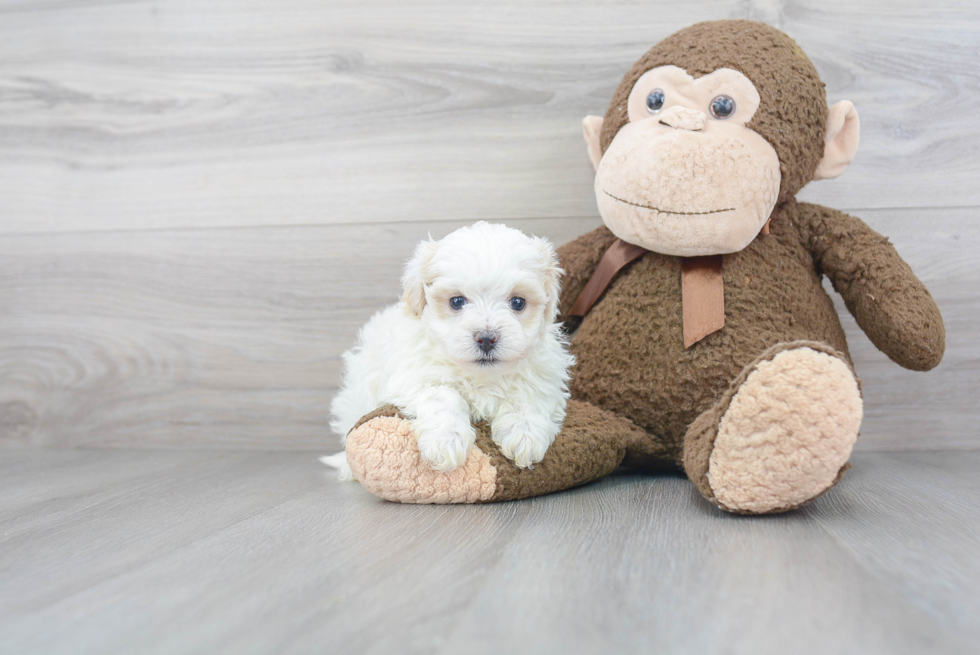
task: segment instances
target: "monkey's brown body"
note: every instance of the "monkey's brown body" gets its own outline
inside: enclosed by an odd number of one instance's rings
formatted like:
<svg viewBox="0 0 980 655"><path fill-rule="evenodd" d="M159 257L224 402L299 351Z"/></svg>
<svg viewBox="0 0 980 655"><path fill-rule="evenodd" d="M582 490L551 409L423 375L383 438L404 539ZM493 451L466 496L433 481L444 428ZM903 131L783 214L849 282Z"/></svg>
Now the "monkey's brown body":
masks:
<svg viewBox="0 0 980 655"><path fill-rule="evenodd" d="M648 252L618 275L600 301L590 311L575 334L572 349L577 359L571 386L573 397L627 417L652 436L651 451L680 464L684 434L697 416L712 406L747 365L769 348L783 342L817 341L847 355L846 341L834 305L822 286L811 255L797 226L789 221L790 207L781 207L768 235L761 235L743 251L723 256L726 326L686 349L683 344L680 258ZM604 226L559 249L559 256L569 278L563 293L562 309L569 308L583 285L575 284L581 276L587 278L601 255L616 237ZM645 445L639 443L628 455L638 465L640 451Z"/></svg>
<svg viewBox="0 0 980 655"><path fill-rule="evenodd" d="M686 349L682 343L681 258L649 252L620 272L578 328L572 347L577 359L572 386L573 398L629 419L647 434L625 436L624 465L658 470L675 466L683 467L709 498L712 490L694 474L707 475L706 452L697 452L702 434L690 428L699 417L708 418L727 393L737 392L737 379L767 352L805 341L810 348L823 346L851 363L846 341L834 304L821 283L824 271L858 315L862 327L886 354L909 369L926 370L938 364L944 349L944 326L931 297L886 239L855 218L827 208L787 201L777 206L772 216L770 235L761 235L742 251L723 256L726 326ZM567 276L561 306L564 317L615 236L604 226L558 249ZM856 308L874 295L880 298L874 317ZM893 274L875 278L867 272L889 270ZM714 430L719 416L704 422Z"/></svg>
<svg viewBox="0 0 980 655"><path fill-rule="evenodd" d="M857 148L858 120L852 105L844 100L828 109L822 83L811 63L791 39L773 28L745 20L697 24L670 36L643 55L624 77L604 117L587 117L583 124L590 157L597 169L595 194L605 225L558 249L565 274L559 311L567 325L571 308L616 238L648 251L617 274L579 325L571 347L577 358L564 426L540 464L521 470L501 454L484 424L463 468L437 475L420 460L407 420L390 407L369 416L347 436L347 457L358 480L379 497L406 502L481 502L521 498L564 489L593 480L623 465L652 470L681 467L707 500L733 513L765 513L789 510L820 495L841 479L862 419L861 396L837 313L821 282L825 274L873 343L902 367L925 371L939 364L944 351L944 327L934 300L888 241L859 220L832 209L795 202L795 195L809 180L835 177L849 164ZM681 257L723 255L724 327L685 347ZM718 294L695 297L720 317L720 305L706 302ZM770 234L760 233L768 218Z"/></svg>

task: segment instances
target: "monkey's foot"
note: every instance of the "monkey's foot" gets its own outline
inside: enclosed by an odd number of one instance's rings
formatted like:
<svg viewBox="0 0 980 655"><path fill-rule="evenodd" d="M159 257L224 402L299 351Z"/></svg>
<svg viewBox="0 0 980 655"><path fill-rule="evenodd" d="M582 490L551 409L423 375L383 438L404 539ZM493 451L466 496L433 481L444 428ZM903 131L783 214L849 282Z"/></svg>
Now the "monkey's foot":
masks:
<svg viewBox="0 0 980 655"><path fill-rule="evenodd" d="M356 479L371 493L386 500L405 503L439 504L484 502L492 499L497 488L497 472L489 457L472 445L464 463L452 471L444 473L433 470L420 456L417 439L411 434L411 422L402 416L395 407L386 406L368 415L348 434L346 442L347 459Z"/></svg>
<svg viewBox="0 0 980 655"><path fill-rule="evenodd" d="M693 423L685 438L684 464L689 476L708 500L727 511L750 514L774 513L793 509L815 498L836 484L843 475L861 423L862 401L857 379L841 354L826 345L814 342L794 342L775 346L746 368L722 399Z"/></svg>
<svg viewBox="0 0 980 655"><path fill-rule="evenodd" d="M628 445L648 436L629 420L583 402L569 401L563 428L540 462L532 468L520 468L504 456L492 439L490 425L485 422L475 424L477 438L462 466L447 473L435 472L420 456L417 441L412 435L410 422L391 406L381 408L364 417L347 436L346 445L347 460L357 480L371 493L387 500L405 503L475 503L521 499L559 491L589 482L614 471L623 461Z"/></svg>

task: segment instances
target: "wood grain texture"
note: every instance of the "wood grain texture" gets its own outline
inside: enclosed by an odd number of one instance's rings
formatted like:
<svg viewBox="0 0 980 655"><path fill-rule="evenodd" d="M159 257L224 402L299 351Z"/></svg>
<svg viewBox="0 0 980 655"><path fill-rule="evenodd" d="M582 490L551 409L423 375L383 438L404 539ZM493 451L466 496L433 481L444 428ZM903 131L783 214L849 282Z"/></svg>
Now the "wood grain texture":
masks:
<svg viewBox="0 0 980 655"><path fill-rule="evenodd" d="M976 646L980 599L964 582L980 579L980 550L976 547L980 534L976 520L980 513L980 482L976 474L976 453L955 464L942 453L920 453L912 457L902 454L881 454L873 466L857 466L849 475L847 493L830 494L825 505L806 508L805 512L854 555L862 567L890 586L916 606L948 626L950 632L970 636ZM908 576L900 580L891 579L891 572L898 569L906 571ZM858 458L856 464L868 461Z"/></svg>
<svg viewBox="0 0 980 655"><path fill-rule="evenodd" d="M384 225L122 232L0 237L0 398L0 443L8 445L174 445L335 448L338 442L327 426L329 401L339 381L339 354L353 345L357 330L375 311L398 299L401 265L430 226ZM516 226L563 241L594 227L595 219L514 221ZM464 223L432 223L433 236L441 236Z"/></svg>
<svg viewBox="0 0 980 655"><path fill-rule="evenodd" d="M377 310L398 298L401 263L428 232L439 238L463 222L416 224L152 231L0 236L0 421L0 446L176 446L334 449L338 442L327 426L329 402L339 382L339 356L352 345L358 328ZM980 448L980 407L976 404L980 356L976 327L980 322L980 282L975 273L975 253L980 246L980 209L866 211L862 217L891 238L933 293L944 315L948 332L946 357L940 367L926 374L903 370L875 349L840 304L840 310L865 393L866 415L859 449ZM513 225L562 243L599 225L598 218L518 220Z"/></svg>
<svg viewBox="0 0 980 655"><path fill-rule="evenodd" d="M19 508L11 511L0 501L0 651L19 655L113 653L517 653L767 653L971 654L980 635L975 589L980 582L980 490L975 475L980 453L861 453L842 484L801 512L768 517L732 517L712 508L682 478L618 475L579 489L537 499L484 506L402 506L377 500L354 483L337 483L310 453L41 450L3 453L0 468L28 473L0 476L0 500L17 495Z"/></svg>
<svg viewBox="0 0 980 655"><path fill-rule="evenodd" d="M936 296L947 322L949 351L940 369L924 375L901 370L876 351L846 314L844 321L866 393L867 416L859 449L977 448L980 443L977 402L980 283L974 271L980 236L978 73L980 6L972 2L794 2L607 2L390 3L382 0L261 2L0 1L0 447L75 445L336 448L326 426L328 402L339 381L338 357L370 314L396 298L401 263L425 232L438 236L475 219L499 219L563 242L599 224L578 121L586 113L600 113L627 65L653 42L688 23L708 18L748 16L785 28L808 51L827 82L830 99L851 98L861 110L863 133L860 157L842 179L815 184L802 195L838 208L879 207L856 212L893 239Z"/></svg>
<svg viewBox="0 0 980 655"><path fill-rule="evenodd" d="M851 99L862 114L862 144L858 159L842 179L814 184L802 196L842 209L980 205L980 125L978 76L980 5L972 0L846 2L842 0L756 1L677 0L661 2L454 2L395 3L382 0L238 0L234 2L0 1L0 233L205 226L241 226L590 216L595 212L591 169L580 134L582 116L603 113L612 91L631 63L657 40L690 23L713 18L759 18L785 30L805 48L826 81L830 100Z"/></svg>

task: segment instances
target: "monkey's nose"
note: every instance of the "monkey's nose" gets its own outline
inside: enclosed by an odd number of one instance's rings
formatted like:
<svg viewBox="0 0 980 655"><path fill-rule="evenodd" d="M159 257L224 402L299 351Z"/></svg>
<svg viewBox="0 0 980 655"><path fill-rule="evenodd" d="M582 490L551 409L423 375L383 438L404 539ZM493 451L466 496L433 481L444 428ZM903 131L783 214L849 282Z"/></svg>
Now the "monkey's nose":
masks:
<svg viewBox="0 0 980 655"><path fill-rule="evenodd" d="M664 111L659 120L660 123L677 129L682 129L692 131L700 131L705 127L706 119L706 113L693 109L677 105L673 105Z"/></svg>
<svg viewBox="0 0 980 655"><path fill-rule="evenodd" d="M483 353L487 354L494 348L498 338L498 334L493 331L484 331L476 334L475 339Z"/></svg>

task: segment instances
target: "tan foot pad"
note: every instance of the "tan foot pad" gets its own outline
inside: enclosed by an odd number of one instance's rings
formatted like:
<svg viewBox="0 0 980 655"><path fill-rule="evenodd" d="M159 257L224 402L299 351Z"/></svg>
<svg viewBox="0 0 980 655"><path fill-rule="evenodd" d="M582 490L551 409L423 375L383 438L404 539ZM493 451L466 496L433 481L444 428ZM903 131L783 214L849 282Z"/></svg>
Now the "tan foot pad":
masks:
<svg viewBox="0 0 980 655"><path fill-rule="evenodd" d="M857 381L846 362L829 354L805 347L781 352L770 360L760 362L737 391L720 422L707 473L712 492L723 508L738 512L763 513L791 509L815 497L836 483L849 457L860 427L863 409Z"/></svg>
<svg viewBox="0 0 980 655"><path fill-rule="evenodd" d="M348 462L356 478L369 492L383 499L396 502L426 504L471 503L491 500L495 492L497 472L490 459L475 446L471 447L464 465L448 473L440 473L433 470L420 457L416 438L410 433L410 422L404 418L392 416L380 416L371 419L354 428L347 436L346 449Z"/></svg>

